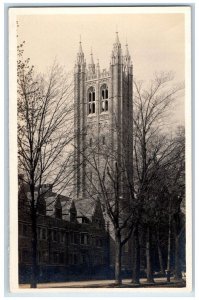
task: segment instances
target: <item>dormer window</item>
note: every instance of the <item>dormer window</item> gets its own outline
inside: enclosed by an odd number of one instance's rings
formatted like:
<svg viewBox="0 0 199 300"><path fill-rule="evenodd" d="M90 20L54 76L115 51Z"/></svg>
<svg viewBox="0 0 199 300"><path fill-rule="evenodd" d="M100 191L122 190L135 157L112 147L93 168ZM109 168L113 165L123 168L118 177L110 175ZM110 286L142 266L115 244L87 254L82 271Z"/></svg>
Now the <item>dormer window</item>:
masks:
<svg viewBox="0 0 199 300"><path fill-rule="evenodd" d="M55 218L60 219L62 219L62 208L58 207L55 207Z"/></svg>
<svg viewBox="0 0 199 300"><path fill-rule="evenodd" d="M101 112L105 112L108 111L108 88L107 84L103 84L101 88Z"/></svg>
<svg viewBox="0 0 199 300"><path fill-rule="evenodd" d="M94 87L90 87L88 91L88 114L94 114L95 112L95 91Z"/></svg>
<svg viewBox="0 0 199 300"><path fill-rule="evenodd" d="M76 222L76 212L74 211L70 211L70 221L72 222Z"/></svg>

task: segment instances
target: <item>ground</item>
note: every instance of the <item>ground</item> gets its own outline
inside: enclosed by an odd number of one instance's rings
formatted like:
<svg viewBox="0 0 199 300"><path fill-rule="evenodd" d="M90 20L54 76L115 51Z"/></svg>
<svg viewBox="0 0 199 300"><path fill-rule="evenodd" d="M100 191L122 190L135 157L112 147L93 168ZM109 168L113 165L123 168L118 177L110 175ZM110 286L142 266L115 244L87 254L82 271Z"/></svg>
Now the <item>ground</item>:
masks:
<svg viewBox="0 0 199 300"><path fill-rule="evenodd" d="M50 283L46 283L38 284L38 288L158 288L162 287L167 288L182 288L186 286L186 283L185 278L181 281L175 281L172 277L170 283L167 282L166 278L156 278L154 284L150 284L146 282L146 279L142 279L140 280L141 284L139 285L132 284L130 279L125 279L123 280L123 284L121 286L117 286L114 284L114 280L94 280L86 281L70 282ZM30 284L23 284L19 287L24 289L26 288L30 288Z"/></svg>

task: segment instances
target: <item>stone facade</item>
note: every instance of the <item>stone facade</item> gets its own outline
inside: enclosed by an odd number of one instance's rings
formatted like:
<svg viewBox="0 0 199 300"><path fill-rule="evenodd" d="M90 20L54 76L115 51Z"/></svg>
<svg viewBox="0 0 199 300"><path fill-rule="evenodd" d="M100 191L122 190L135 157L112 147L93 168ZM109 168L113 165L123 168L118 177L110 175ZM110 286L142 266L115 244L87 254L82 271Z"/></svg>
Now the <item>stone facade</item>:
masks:
<svg viewBox="0 0 199 300"><path fill-rule="evenodd" d="M129 177L133 180L133 143L132 139L133 123L133 67L130 54L129 55L128 45L125 45L125 50L123 55L121 44L117 32L111 55L109 68L101 70L99 62L94 63L93 53L91 52L89 65L86 62L81 42L80 43L74 70L74 93L75 115L74 121L75 133L75 165L80 166L77 170L74 185L75 189L74 193L76 199L84 199L89 198L89 195L97 193L93 192L90 182L95 180L89 165L84 159L88 154L89 149L97 142L98 152L109 151L114 154L115 160L109 161L110 164L118 163L124 158ZM131 240L123 248L123 253L122 258L123 266L127 269L131 269ZM123 205L126 206L130 198L127 190L125 188L126 184L121 178L120 190L121 198L123 198ZM98 154L95 158L99 169L103 169L103 155ZM114 267L114 233L112 235L111 262ZM101 196L95 195L96 198ZM106 145L106 148L102 148Z"/></svg>
<svg viewBox="0 0 199 300"><path fill-rule="evenodd" d="M75 115L74 125L75 129L75 164L82 166L77 171L75 182L75 198L83 198L87 195L86 191L88 190L86 179L89 170L83 160L87 147L97 140L100 148L106 143L113 152L119 157L121 153L125 152L125 159L130 172L132 172L133 158L133 144L132 139L133 117L133 101L132 97L133 93L133 68L127 45L123 56L120 40L117 33L111 56L110 68L101 70L99 62L95 65L92 52L90 62L87 66L82 47L81 41L74 71L74 93Z"/></svg>

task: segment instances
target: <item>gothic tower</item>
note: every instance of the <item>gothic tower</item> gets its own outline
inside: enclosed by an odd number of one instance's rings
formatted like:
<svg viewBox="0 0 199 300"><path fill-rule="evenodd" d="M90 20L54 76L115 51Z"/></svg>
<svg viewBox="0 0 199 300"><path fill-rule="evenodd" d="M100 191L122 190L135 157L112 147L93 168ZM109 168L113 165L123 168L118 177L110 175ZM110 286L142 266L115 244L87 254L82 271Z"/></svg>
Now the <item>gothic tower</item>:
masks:
<svg viewBox="0 0 199 300"><path fill-rule="evenodd" d="M90 60L87 66L82 47L80 42L74 73L74 93L75 115L74 119L75 137L75 165L81 167L76 169L75 184L74 182L76 199L87 197L87 182L88 172L86 164L83 159L87 146L92 146L93 140L98 140L99 147L105 143L109 143L113 151L117 151L117 160L119 161L121 156L120 154L125 151L125 158L127 167L131 173L133 169L132 163L133 153L132 131L133 129L133 101L132 97L133 93L133 68L127 45L126 43L124 55L122 49L117 31L111 55L109 70L103 69L101 71L99 62L95 65L92 50L90 56Z"/></svg>

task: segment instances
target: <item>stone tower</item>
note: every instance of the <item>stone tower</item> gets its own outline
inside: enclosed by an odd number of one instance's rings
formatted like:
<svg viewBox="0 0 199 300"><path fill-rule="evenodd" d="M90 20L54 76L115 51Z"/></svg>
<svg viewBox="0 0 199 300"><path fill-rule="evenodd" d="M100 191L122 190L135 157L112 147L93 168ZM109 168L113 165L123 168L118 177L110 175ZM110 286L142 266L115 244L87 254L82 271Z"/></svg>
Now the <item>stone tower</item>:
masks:
<svg viewBox="0 0 199 300"><path fill-rule="evenodd" d="M81 166L76 173L74 187L75 185L75 196L77 199L87 197L87 187L88 167L83 159L87 147L91 146L97 139L99 146L109 143L113 151L117 151L117 160L120 161L120 154L125 152L125 158L127 167L132 173L133 144L132 139L133 117L133 101L132 97L133 91L133 68L127 44L125 46L125 50L123 55L121 44L119 38L117 31L111 55L109 68L101 70L99 62L95 65L92 50L88 64L87 66L81 42L80 44L74 71L74 93L75 115L74 121L75 135L75 165Z"/></svg>

